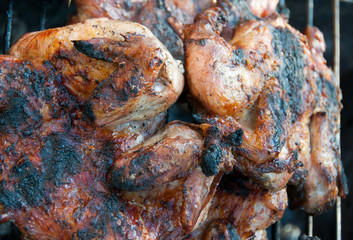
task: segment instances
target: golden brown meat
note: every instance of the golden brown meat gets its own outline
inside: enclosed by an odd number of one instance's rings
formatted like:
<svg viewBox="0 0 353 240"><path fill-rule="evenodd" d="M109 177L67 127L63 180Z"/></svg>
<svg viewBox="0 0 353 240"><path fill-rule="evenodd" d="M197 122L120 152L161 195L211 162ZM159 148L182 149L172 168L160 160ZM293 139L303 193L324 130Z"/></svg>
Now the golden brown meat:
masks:
<svg viewBox="0 0 353 240"><path fill-rule="evenodd" d="M221 235L228 239L234 239L229 236L233 236L237 239L249 239L258 231L266 228L282 217L287 205L287 194L285 189L275 192L266 190L251 181L239 176L231 174L223 177L217 189L214 199L208 209L207 221L199 225L186 239L222 239ZM236 238L237 235L241 237Z"/></svg>
<svg viewBox="0 0 353 240"><path fill-rule="evenodd" d="M184 60L183 43L178 36L178 28L172 28L182 24L192 23L194 18L198 12L207 8L214 2L211 0L166 0L162 1L158 0L120 0L116 1L110 0L74 0L78 13L72 20L73 22L77 22L92 18L106 17L110 19L119 20L127 20L140 23L150 29L159 40L163 43L176 59ZM173 23L177 20L177 24Z"/></svg>
<svg viewBox="0 0 353 240"><path fill-rule="evenodd" d="M182 35L183 25L193 23L195 16L200 12L214 5L218 1L212 0L123 0L105 0L101 1L93 0L74 0L77 7L77 15L70 20L75 23L88 19L103 17L116 20L127 20L140 23L150 29L161 42L165 45L175 58L182 60L184 59L183 43L178 35ZM236 22L243 18L260 17L264 18L274 13L278 4L278 0L266 0L262 1L246 0L221 0L217 3L230 5L232 21L229 21L228 31L232 32Z"/></svg>
<svg viewBox="0 0 353 240"><path fill-rule="evenodd" d="M153 35L149 30L139 24L122 21L112 21L104 18L100 19L88 20L82 23L61 28L52 29L41 32L29 33L20 38L13 47L9 50L9 54L23 59L41 61L51 65L56 71L60 72L60 82L77 97L86 101L86 109L92 112L95 123L100 126L109 126L151 118L166 110L170 105L176 101L183 88L183 76L179 65L167 50Z"/></svg>
<svg viewBox="0 0 353 240"><path fill-rule="evenodd" d="M203 144L203 139L202 135L186 125L176 123L167 125L165 130L156 134L141 144L125 152L120 157L116 159L110 171L109 179L113 186L117 188L129 191L144 190L151 189L157 185L177 179L185 176L197 166L199 165L200 156Z"/></svg>
<svg viewBox="0 0 353 240"><path fill-rule="evenodd" d="M311 69L313 65L309 50L301 34L288 25L286 21L280 17L276 17L266 20L251 20L237 24L233 38L228 43L220 35L228 13L222 8L212 8L197 16L194 24L187 29L186 36L186 70L189 88L192 98L198 102L195 115L198 121L216 126L225 135L242 132L242 141L235 144L227 144L227 139L221 139L221 148L231 150L239 163L234 165L239 169L250 168L243 173L253 177L266 186L272 189L279 189L284 187L297 166L298 144L299 140L291 137L293 128L309 118L315 104L316 84ZM213 162L203 159L203 168L207 174L217 173L221 168ZM261 168L260 164L265 164L261 173L253 172L257 168ZM263 176L265 172L274 174ZM256 166L251 168L248 163ZM273 166L266 167L266 163Z"/></svg>

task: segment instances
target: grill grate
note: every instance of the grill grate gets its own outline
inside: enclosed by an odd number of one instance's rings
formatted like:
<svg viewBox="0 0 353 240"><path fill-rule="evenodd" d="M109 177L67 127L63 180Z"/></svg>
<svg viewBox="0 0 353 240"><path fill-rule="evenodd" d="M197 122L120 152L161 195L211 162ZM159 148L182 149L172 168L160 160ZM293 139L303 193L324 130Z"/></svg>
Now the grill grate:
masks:
<svg viewBox="0 0 353 240"><path fill-rule="evenodd" d="M339 18L340 14L339 9L340 5L340 1L345 2L353 3L353 0L332 0L333 20L333 67L335 78L339 87L340 79L340 25ZM4 41L3 53L7 53L10 47L12 30L13 20L13 16L14 0L8 0L6 15L6 24L5 31L3 35ZM341 198L337 197L335 209L336 231L336 240L342 240L341 231ZM40 7L41 11L39 27L40 30L44 30L46 25L46 20L48 5L48 0L40 0ZM307 26L313 26L314 0L307 0ZM279 219L272 227L272 240L281 240L281 222ZM313 216L309 215L307 217L307 235L310 237L314 235L313 226ZM281 9L285 8L285 0L279 0L279 6ZM71 3L71 0L68 0L68 7Z"/></svg>

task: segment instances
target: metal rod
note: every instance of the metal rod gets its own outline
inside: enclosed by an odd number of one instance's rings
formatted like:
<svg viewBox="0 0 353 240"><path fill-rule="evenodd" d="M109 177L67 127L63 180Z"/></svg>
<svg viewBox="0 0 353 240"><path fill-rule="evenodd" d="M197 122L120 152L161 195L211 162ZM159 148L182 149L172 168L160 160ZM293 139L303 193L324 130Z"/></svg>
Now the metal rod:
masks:
<svg viewBox="0 0 353 240"><path fill-rule="evenodd" d="M272 229L272 240L281 240L281 234L280 236L281 230L281 220L277 220L273 226Z"/></svg>
<svg viewBox="0 0 353 240"><path fill-rule="evenodd" d="M307 26L311 27L312 25L313 27L313 22L314 6L314 0L307 0Z"/></svg>
<svg viewBox="0 0 353 240"><path fill-rule="evenodd" d="M341 232L341 198L338 196L336 200L336 240L340 240L342 239Z"/></svg>
<svg viewBox="0 0 353 240"><path fill-rule="evenodd" d="M3 50L5 54L6 54L10 46L11 40L12 25L13 15L13 10L14 0L9 0L8 3L8 9L6 13L7 15L6 27L5 34L4 44L4 48Z"/></svg>
<svg viewBox="0 0 353 240"><path fill-rule="evenodd" d="M337 86L340 86L340 33L339 8L339 0L333 0L333 19L334 23L333 30L334 37L333 42L334 46L333 47L334 54L333 65L335 80L337 84Z"/></svg>
<svg viewBox="0 0 353 240"><path fill-rule="evenodd" d="M312 215L308 215L307 220L307 228L308 236L311 237L313 236L313 217Z"/></svg>
<svg viewBox="0 0 353 240"><path fill-rule="evenodd" d="M46 19L47 9L47 1L43 0L41 2L41 11L42 9L41 13L40 26L40 30L44 30L45 28Z"/></svg>
<svg viewBox="0 0 353 240"><path fill-rule="evenodd" d="M335 79L337 86L340 86L340 8L340 1L338 0L334 0L332 1L333 13L333 22L334 20L333 32L334 36L333 37L334 47L333 45L334 57L333 61L334 65L333 66ZM342 239L341 232L341 198L337 195L336 202L336 207L335 211L336 219L335 217L336 223L336 240L340 240ZM348 1L351 2L353 1Z"/></svg>

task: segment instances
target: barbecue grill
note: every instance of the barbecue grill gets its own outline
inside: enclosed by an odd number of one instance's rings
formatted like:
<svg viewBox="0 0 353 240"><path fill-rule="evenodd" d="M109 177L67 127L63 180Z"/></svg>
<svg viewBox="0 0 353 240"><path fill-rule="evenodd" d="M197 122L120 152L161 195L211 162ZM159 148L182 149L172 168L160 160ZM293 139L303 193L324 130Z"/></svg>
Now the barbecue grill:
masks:
<svg viewBox="0 0 353 240"><path fill-rule="evenodd" d="M70 2L72 1L39 0L41 1L33 1L33 6L34 12L29 13L33 16L33 21L29 22L27 31L40 30L45 30L50 24L50 27L64 25L69 15L75 11L74 7ZM25 9L18 7L25 3L25 1L6 0L0 1L0 20L3 25L0 29L2 36L0 48L0 53L6 53L15 39L20 34L26 33L17 28L16 19L27 20L28 17L22 16L16 16L15 11L17 14L21 10L25 10L29 11L32 9ZM278 240L285 238L291 240L290 236L295 237L302 232L309 236L315 236L317 233L314 228L314 217L310 215L306 216L306 230L301 230L294 224L283 224L286 220L286 214L283 220L277 221L268 231L268 238ZM332 65L334 72L335 78L339 83L340 79L340 0L332 0L332 9L333 21L332 19L333 31L332 45L333 47L332 60ZM20 234L16 228L12 223L0 224L0 239L19 239ZM342 240L341 200L338 196L335 208L335 240ZM310 26L315 25L314 18L314 0L306 0L306 25ZM287 0L287 6L298 4L303 4L304 1ZM341 2L348 2L343 5L352 8L353 4L353 0L341 0ZM280 0L279 9L286 9L286 4L285 0ZM49 10L53 10L54 8L56 12L55 16L52 16ZM325 35L325 41L329 40L329 36ZM325 239L325 236L319 236L320 238ZM319 1L318 5L323 3ZM345 172L349 175L349 171ZM290 18L291 22L294 19ZM327 60L330 64L330 59Z"/></svg>

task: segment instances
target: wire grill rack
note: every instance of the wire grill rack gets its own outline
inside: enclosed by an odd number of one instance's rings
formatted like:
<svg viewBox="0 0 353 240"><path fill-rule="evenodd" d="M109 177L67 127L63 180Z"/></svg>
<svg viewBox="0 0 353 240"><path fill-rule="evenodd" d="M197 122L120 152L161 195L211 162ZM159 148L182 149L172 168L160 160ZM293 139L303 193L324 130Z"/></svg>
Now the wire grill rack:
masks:
<svg viewBox="0 0 353 240"><path fill-rule="evenodd" d="M333 24L333 69L336 80L339 86L340 80L340 12L340 1L345 2L353 3L353 0L332 0ZM7 6L5 32L4 30L3 37L4 45L0 52L7 53L10 47L12 31L14 12L14 4L15 0L8 0ZM335 210L335 215L336 229L335 240L342 240L341 229L341 198L337 197L336 201ZM47 14L48 5L50 0L40 0L40 15L39 30L44 30L46 26ZM306 13L307 26L313 26L314 12L314 0L307 0L307 9L306 7L307 15ZM281 240L281 222L279 219L272 227L272 240ZM313 222L314 220L313 216L309 215L307 217L307 236L311 237L314 236ZM285 8L285 0L279 0L279 8ZM67 4L70 6L71 0L67 0Z"/></svg>

